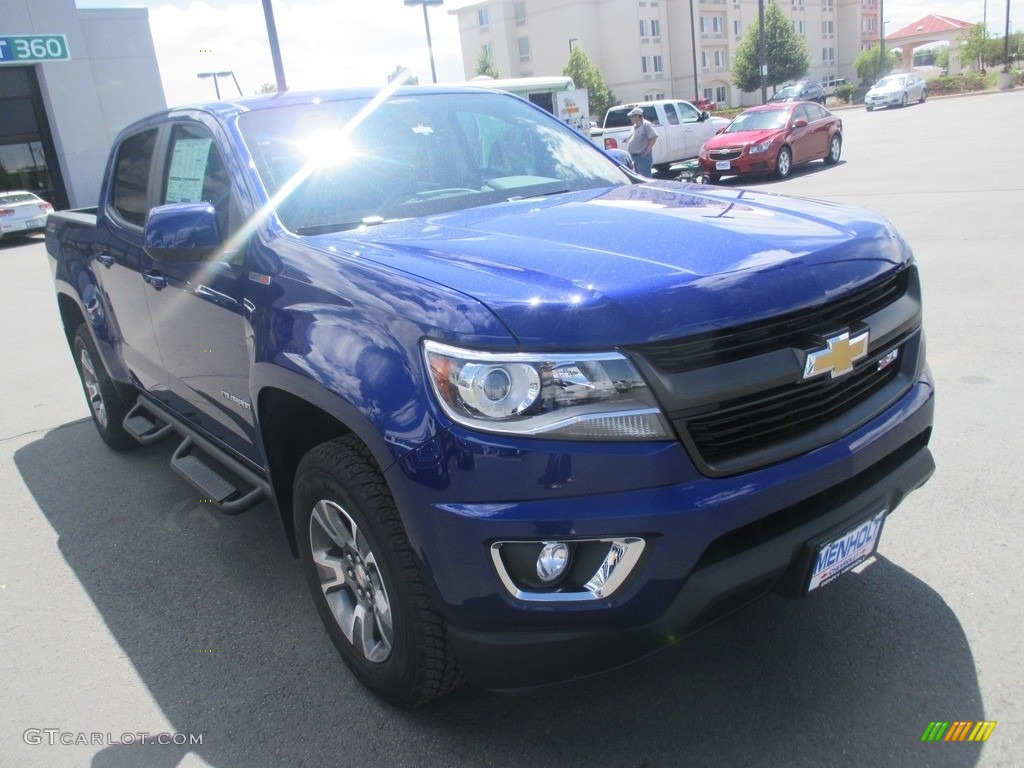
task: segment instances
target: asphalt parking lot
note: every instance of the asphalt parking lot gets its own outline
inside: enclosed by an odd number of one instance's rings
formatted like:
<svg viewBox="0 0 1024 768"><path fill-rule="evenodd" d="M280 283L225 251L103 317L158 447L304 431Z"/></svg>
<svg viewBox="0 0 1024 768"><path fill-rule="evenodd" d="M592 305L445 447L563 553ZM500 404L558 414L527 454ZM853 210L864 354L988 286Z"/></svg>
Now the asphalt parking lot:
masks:
<svg viewBox="0 0 1024 768"><path fill-rule="evenodd" d="M179 768L521 766L660 768L680 766L1018 766L1024 746L1024 581L1018 553L1024 541L1020 456L1024 454L1020 294L1024 232L1024 157L1017 134L1024 114L1024 90L944 99L895 110L844 110L844 150L838 166L812 164L785 180L755 179L724 183L863 206L889 217L915 250L922 269L929 357L939 392L933 446L938 473L886 521L877 563L801 602L771 597L666 651L631 667L570 685L513 694L463 690L420 711L397 711L377 701L352 679L330 645L269 505L234 518L212 513L168 468L170 444L125 455L106 451L95 434L58 321L42 239L0 244L0 260L8 288L0 305L4 358L0 371L0 482L7 493L0 509L0 765L24 768ZM936 721L996 721L987 743L921 743L927 725Z"/></svg>

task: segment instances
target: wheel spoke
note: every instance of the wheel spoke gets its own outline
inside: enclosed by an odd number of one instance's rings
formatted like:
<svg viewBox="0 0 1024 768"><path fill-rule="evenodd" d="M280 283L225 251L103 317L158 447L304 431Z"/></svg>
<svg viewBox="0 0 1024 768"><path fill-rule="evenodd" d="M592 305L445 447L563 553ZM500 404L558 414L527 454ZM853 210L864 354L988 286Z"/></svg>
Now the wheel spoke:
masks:
<svg viewBox="0 0 1024 768"><path fill-rule="evenodd" d="M326 549L321 548L312 550L312 556L317 568L320 577L321 587L326 594L330 591L346 583L345 564L343 559L333 555Z"/></svg>

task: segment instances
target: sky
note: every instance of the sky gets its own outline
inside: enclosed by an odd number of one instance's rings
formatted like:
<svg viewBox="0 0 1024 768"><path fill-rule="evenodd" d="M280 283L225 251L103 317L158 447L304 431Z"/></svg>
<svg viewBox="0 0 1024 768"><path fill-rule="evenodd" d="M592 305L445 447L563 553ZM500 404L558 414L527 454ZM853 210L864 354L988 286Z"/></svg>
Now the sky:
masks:
<svg viewBox="0 0 1024 768"><path fill-rule="evenodd" d="M369 85L382 86L398 66L408 67L421 83L432 82L422 6L405 7L402 0L272 0L287 85L292 90ZM146 7L168 106L212 100L215 96L212 79L199 79L196 74L211 71L232 71L244 96L256 93L262 84L275 82L262 0L77 0L78 8ZM932 12L975 23L986 19L990 32L1001 35L1005 28L1007 0L882 0L890 33ZM472 0L448 0L427 10L438 82L457 82L465 79L457 22L447 11L472 3ZM238 93L230 77L218 79L223 96ZM1012 0L1011 20L1018 29L1024 23L1024 13L1016 11L1022 18L1014 22L1012 12L1021 7L1021 0Z"/></svg>

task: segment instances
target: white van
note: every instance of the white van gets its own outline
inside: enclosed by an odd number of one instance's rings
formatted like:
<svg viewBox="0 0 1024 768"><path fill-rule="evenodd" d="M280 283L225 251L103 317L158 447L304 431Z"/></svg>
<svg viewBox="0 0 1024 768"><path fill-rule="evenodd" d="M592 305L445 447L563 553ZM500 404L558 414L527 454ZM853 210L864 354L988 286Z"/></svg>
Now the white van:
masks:
<svg viewBox="0 0 1024 768"><path fill-rule="evenodd" d="M846 78L842 78L831 76L824 78L821 82L823 91L826 96L830 96L834 95L836 88L844 84L848 84L850 81Z"/></svg>
<svg viewBox="0 0 1024 768"><path fill-rule="evenodd" d="M645 118L653 124L659 137L653 148L653 167L663 173L673 164L697 157L704 142L729 123L728 119L711 116L709 112L699 110L689 102L681 100L662 100L620 105L609 109L604 118L603 136L605 149L627 149L627 140L632 128L628 115L630 110L638 106L643 110Z"/></svg>

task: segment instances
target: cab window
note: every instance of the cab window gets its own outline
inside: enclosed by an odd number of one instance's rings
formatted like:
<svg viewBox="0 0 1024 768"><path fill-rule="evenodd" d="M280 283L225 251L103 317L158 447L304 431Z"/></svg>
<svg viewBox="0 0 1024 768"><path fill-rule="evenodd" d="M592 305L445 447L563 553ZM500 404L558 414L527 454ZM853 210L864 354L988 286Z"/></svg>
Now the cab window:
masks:
<svg viewBox="0 0 1024 768"><path fill-rule="evenodd" d="M157 130L151 129L125 139L119 148L115 165L111 203L114 210L120 218L131 225L142 227L145 223L149 210L147 198L151 167L156 142Z"/></svg>

